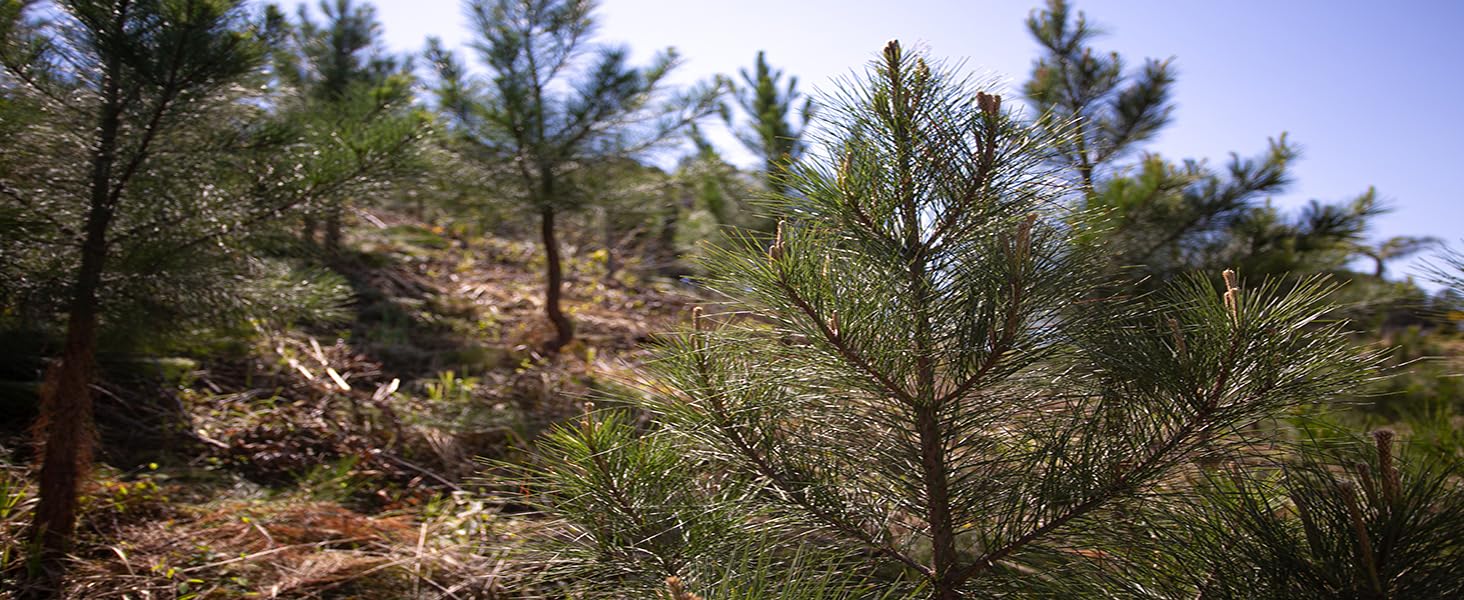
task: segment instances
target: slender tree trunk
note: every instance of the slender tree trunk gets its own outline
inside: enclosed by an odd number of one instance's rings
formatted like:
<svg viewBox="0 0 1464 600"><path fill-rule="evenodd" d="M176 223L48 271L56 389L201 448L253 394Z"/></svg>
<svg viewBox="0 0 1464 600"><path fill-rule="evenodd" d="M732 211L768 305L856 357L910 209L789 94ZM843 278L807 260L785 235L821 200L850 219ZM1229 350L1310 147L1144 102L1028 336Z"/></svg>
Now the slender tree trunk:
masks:
<svg viewBox="0 0 1464 600"><path fill-rule="evenodd" d="M892 124L896 138L896 159L893 164L900 182L899 199L901 226L904 238L902 252L908 271L908 290L915 313L914 349L915 359L915 414L921 463L921 480L925 494L925 520L932 543L932 561L930 572L932 598L939 600L959 600L959 557L955 545L956 530L951 508L949 467L946 454L947 430L940 418L941 406L936 392L937 360L931 308L934 287L929 269L928 248L922 237L922 227L914 185L914 141L907 122L895 119ZM897 106L916 101L908 100L908 90L899 70L898 49L888 50L892 82L892 102Z"/></svg>
<svg viewBox="0 0 1464 600"><path fill-rule="evenodd" d="M330 203L326 217L323 234L323 244L326 251L330 254L338 254L341 246L343 213L345 209L344 202L337 200Z"/></svg>
<svg viewBox="0 0 1464 600"><path fill-rule="evenodd" d="M41 445L42 463L39 480L39 499L33 521L33 538L40 540L45 566L52 567L67 549L74 531L80 481L90 461L93 444L93 407L90 387L96 368L95 357L97 333L97 291L100 286L102 259L87 252L83 259L82 271L76 285L67 325L66 339L62 357L48 369L41 395L41 414L35 432Z"/></svg>
<svg viewBox="0 0 1464 600"><path fill-rule="evenodd" d="M98 293L101 287L107 252L106 236L114 214L112 174L116 159L117 137L120 126L119 89L116 75L120 65L113 58L107 66L96 148L92 163L90 199L81 252L81 262L71 291L65 342L61 359L49 366L41 394L40 415L34 431L40 447L39 499L32 524L31 537L40 544L42 575L53 588L58 587L64 568L63 558L74 534L80 482L90 462L93 445L93 407L90 387L96 370L96 350L99 304Z"/></svg>
<svg viewBox="0 0 1464 600"><path fill-rule="evenodd" d="M932 538L932 573L934 578L936 598L940 600L956 600L960 598L954 576L959 566L955 543L955 534L951 514L944 441L935 406L923 406L918 409L917 424L921 449L922 471L927 497L927 520Z"/></svg>
<svg viewBox="0 0 1464 600"><path fill-rule="evenodd" d="M606 267L605 284L612 284L620 267L618 258L617 233L609 209L602 209L602 229L603 243L606 254Z"/></svg>
<svg viewBox="0 0 1464 600"><path fill-rule="evenodd" d="M688 205L694 203L694 198L686 197L682 203L669 203L667 212L660 227L658 242L659 246L658 250L665 255L667 261L675 262L679 256L676 250L676 242L679 232L681 211L684 203ZM723 223L719 216L719 223Z"/></svg>
<svg viewBox="0 0 1464 600"><path fill-rule="evenodd" d="M546 203L541 213L541 233L546 255L546 313L556 330L556 337L547 343L545 349L551 353L556 352L571 341L574 335L574 327L572 321L562 312L561 303L562 274L560 253L555 228L555 209Z"/></svg>
<svg viewBox="0 0 1464 600"><path fill-rule="evenodd" d="M929 277L924 268L924 258L919 258L911 267L911 289L918 312L916 338L917 350L916 397L921 404L916 408L916 425L920 446L922 479L925 487L927 512L925 516L932 541L932 572L937 600L958 600L960 596L955 575L959 567L959 558L956 548L955 525L951 510L945 429L940 421L940 407L936 398L933 336L928 305L931 291Z"/></svg>
<svg viewBox="0 0 1464 600"><path fill-rule="evenodd" d="M303 216L301 233L302 239L306 244L313 246L316 242L317 233L319 226L316 219L313 215L307 214Z"/></svg>

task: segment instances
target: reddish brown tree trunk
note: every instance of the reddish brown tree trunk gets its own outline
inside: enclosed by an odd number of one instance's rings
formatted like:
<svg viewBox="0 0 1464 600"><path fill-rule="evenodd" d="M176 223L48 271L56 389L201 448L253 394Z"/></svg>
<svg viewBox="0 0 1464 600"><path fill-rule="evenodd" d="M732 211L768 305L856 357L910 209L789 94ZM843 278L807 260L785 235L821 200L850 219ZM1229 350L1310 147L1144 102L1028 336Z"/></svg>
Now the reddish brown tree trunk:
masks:
<svg viewBox="0 0 1464 600"><path fill-rule="evenodd" d="M94 267L78 281L74 302L68 321L65 346L61 358L48 369L41 395L41 413L36 428L42 460L39 482L39 499L33 521L33 536L40 541L45 563L54 564L68 548L75 527L77 502L80 484L90 462L93 445L93 409L90 387L95 371L97 316L96 290L100 279L100 270Z"/></svg>
<svg viewBox="0 0 1464 600"><path fill-rule="evenodd" d="M30 537L40 544L43 581L54 590L59 588L64 556L75 529L80 483L90 463L94 441L91 387L96 368L96 349L100 291L108 249L106 238L120 191L112 188L121 110L117 74L121 66L115 58L108 62L91 176L89 204L81 249L81 260L71 292L64 349L59 361L49 366L41 394L40 416L35 427L41 461L38 497Z"/></svg>
<svg viewBox="0 0 1464 600"><path fill-rule="evenodd" d="M560 251L558 246L555 228L555 209L546 205L541 212L541 233L546 255L546 314L557 330L555 337L547 343L545 349L551 353L556 352L571 341L574 335L574 327L572 322L563 312L561 306L562 271Z"/></svg>

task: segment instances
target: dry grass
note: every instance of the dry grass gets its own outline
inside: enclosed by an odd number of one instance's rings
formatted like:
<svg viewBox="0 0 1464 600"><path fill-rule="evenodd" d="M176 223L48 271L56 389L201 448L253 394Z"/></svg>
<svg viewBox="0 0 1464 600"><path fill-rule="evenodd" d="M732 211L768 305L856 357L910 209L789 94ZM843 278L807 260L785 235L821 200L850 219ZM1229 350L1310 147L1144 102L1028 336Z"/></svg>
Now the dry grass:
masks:
<svg viewBox="0 0 1464 600"><path fill-rule="evenodd" d="M65 598L360 598L364 599L429 598L507 598L502 550L520 524L513 519L501 518L493 508L461 496L444 498L429 510L366 515L332 503L293 498L264 501L226 498L203 504L169 504L166 518L138 519L88 541L89 552L77 558Z"/></svg>
<svg viewBox="0 0 1464 600"><path fill-rule="evenodd" d="M551 333L542 308L542 260L534 243L459 235L391 214L373 215L351 241L363 252L337 266L357 287L356 318L344 329L260 331L251 353L235 358L206 357L182 386L104 384L102 402L129 419L112 427L137 429L141 422L181 424L182 442L160 468L123 464L101 470L86 508L65 597L108 599L285 598L519 598L528 593L519 581L532 575L533 565L512 564L511 551L540 524L470 490L482 468L476 457L515 461L529 456L531 440L549 424L578 414L582 399L626 379L644 358L643 343L682 320L694 298L673 284L637 280L632 269L610 280L592 254L569 249L565 308L577 322L580 338L555 357L541 356L536 349ZM0 550L18 557L28 489L23 474L6 474L20 502L0 521ZM175 413L139 414L152 406L167 406ZM12 576L24 566L12 559Z"/></svg>

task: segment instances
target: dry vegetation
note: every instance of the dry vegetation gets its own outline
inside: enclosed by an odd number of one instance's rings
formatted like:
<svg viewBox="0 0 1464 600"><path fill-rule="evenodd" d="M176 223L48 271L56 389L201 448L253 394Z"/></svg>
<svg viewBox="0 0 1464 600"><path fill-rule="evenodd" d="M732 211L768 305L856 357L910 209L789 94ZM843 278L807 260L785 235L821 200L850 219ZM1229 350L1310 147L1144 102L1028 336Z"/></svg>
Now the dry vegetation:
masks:
<svg viewBox="0 0 1464 600"><path fill-rule="evenodd" d="M481 460L523 459L531 440L548 425L578 412L585 397L617 385L644 357L643 344L684 316L690 293L673 282L636 280L634 268L607 279L599 253L576 253L569 266L568 308L581 326L581 337L552 360L534 352L550 331L542 315L538 254L532 244L424 224L397 214L364 214L352 244L361 250L336 266L356 289L349 321L282 330L259 327L248 346L198 362L184 358L137 363L102 384L98 410L108 453L86 508L68 598L508 598L524 590L510 580L533 570L505 567L526 529L539 526L509 494L492 494ZM2 538L9 573L19 573L23 525L34 496L21 469L5 472ZM12 431L6 446L24 446L24 432Z"/></svg>

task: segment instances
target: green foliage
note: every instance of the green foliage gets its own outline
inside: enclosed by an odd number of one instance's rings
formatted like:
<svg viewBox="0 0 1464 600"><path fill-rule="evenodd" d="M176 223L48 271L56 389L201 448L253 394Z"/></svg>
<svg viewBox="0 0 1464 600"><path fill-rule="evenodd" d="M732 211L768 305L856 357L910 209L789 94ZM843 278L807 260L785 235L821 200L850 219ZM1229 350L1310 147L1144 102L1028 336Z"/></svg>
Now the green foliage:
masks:
<svg viewBox="0 0 1464 600"><path fill-rule="evenodd" d="M758 51L753 72L740 70L742 83L734 88L734 98L748 120L736 133L737 138L751 151L763 160L768 189L782 193L787 191L784 181L784 171L802 157L807 147L803 137L816 111L812 100L797 90L797 76L789 76L786 86L781 85L783 71L769 67L764 52ZM732 120L730 113L724 113L724 118L731 126Z"/></svg>
<svg viewBox="0 0 1464 600"><path fill-rule="evenodd" d="M565 518L565 530L537 547L548 565L547 580L568 582L577 592L598 597L662 597L667 578L675 578L685 591L709 598L874 599L911 598L908 586L871 580L850 557L791 541L765 537L743 526L745 520L764 517L750 497L758 491L748 481L700 471L675 441L663 435L638 431L625 412L607 411L587 415L576 425L558 427L545 436L540 445L550 468L528 472L530 485L543 491L544 507ZM692 596L672 594L678 600Z"/></svg>
<svg viewBox="0 0 1464 600"><path fill-rule="evenodd" d="M641 436L623 414L609 413L603 416L587 416L577 425L557 427L544 437L540 447L555 467L533 478L551 485L553 510L576 523L578 531L556 547L573 580L614 586L610 589L651 591L660 587L664 578L673 576L700 582L716 557L735 550L732 523L735 517L715 498L716 488L695 481L695 474L679 449L660 436Z"/></svg>
<svg viewBox="0 0 1464 600"><path fill-rule="evenodd" d="M340 280L300 266L279 239L275 225L292 210L346 190L370 190L421 134L421 119L368 126L361 123L373 108L356 101L342 118L327 125L294 114L270 115L256 92L268 34L253 25L241 7L219 2L140 3L128 12L136 39L78 38L80 58L97 64L118 56L117 85L133 96L118 118L124 123L106 203L112 204L102 305L109 338L144 344L162 334L201 327L235 327L247 318L333 318L348 295ZM61 27L76 23L98 28L109 3L66 3L67 10L21 12L6 41L5 104L28 118L7 123L8 151L1 154L0 213L12 225L0 239L7 257L3 273L11 278L2 295L8 324L56 323L67 302L81 243L80 231L90 205L91 151L76 138L95 128L97 115L109 104L102 83L60 59ZM154 19L192 32L142 36ZM174 323L176 328L155 328L157 322ZM182 54L191 62L168 63Z"/></svg>
<svg viewBox="0 0 1464 600"><path fill-rule="evenodd" d="M679 62L674 50L658 54L648 67L630 67L627 48L601 47L592 43L594 2L587 0L469 0L465 6L478 39L472 44L490 73L485 80L471 76L457 58L436 40L430 41L428 55L438 75L437 102L447 119L448 133L462 157L487 165L488 179L504 182L500 189L539 215L546 258L546 311L557 332L545 349L555 352L574 338L574 325L560 306L562 271L556 219L557 213L577 208L592 200L583 192L602 168L633 157L672 138L683 127L712 111L720 86L706 87L678 95L669 93L667 77Z"/></svg>
<svg viewBox="0 0 1464 600"><path fill-rule="evenodd" d="M1464 378L1458 374L1458 357L1450 355L1457 353L1458 340L1443 333L1425 331L1417 326L1398 329L1383 339L1388 377L1374 384L1359 411L1382 418L1387 422L1410 421L1416 418L1424 420L1436 413L1453 414L1464 414Z"/></svg>
<svg viewBox="0 0 1464 600"><path fill-rule="evenodd" d="M626 47L602 47L592 43L594 3L584 0L539 0L524 2L475 0L467 3L469 17L479 39L473 45L491 74L487 79L474 78L452 53L433 40L427 53L439 77L435 92L453 138L468 158L493 164L515 182L506 188L532 207L574 208L588 199L574 193L571 176L596 167L608 159L632 156L664 141L692 119L709 112L715 89L702 89L677 97L668 91L666 78L680 62L674 51L666 50L643 69L630 66Z"/></svg>
<svg viewBox="0 0 1464 600"><path fill-rule="evenodd" d="M1380 278L1384 276L1388 262L1404 259L1438 246L1441 242L1436 238L1425 236L1393 236L1374 246L1362 245L1356 251L1375 262L1374 277Z"/></svg>
<svg viewBox="0 0 1464 600"><path fill-rule="evenodd" d="M9 468L0 471L0 572L9 572L16 567L20 558L29 553L24 550L26 546L24 532L25 525L29 518L29 511L34 502L33 493L25 480Z"/></svg>
<svg viewBox="0 0 1464 600"><path fill-rule="evenodd" d="M701 261L710 248L723 245L740 232L763 236L770 236L777 221L755 206L756 200L766 193L765 180L760 174L746 172L725 161L721 154L696 126L690 132L697 151L683 158L672 175L674 188L680 203L672 244L687 263L688 271Z"/></svg>
<svg viewBox="0 0 1464 600"><path fill-rule="evenodd" d="M1314 201L1290 219L1269 204L1256 201L1265 194L1278 191L1288 182L1286 168L1297 152L1284 138L1273 142L1266 155L1252 159L1233 158L1223 175L1191 160L1180 169L1154 155L1146 157L1135 174L1104 180L1086 203L1098 219L1088 224L1115 247L1114 264L1134 267L1134 274L1166 281L1187 270L1237 267L1250 274L1269 276L1337 271L1343 269L1361 242L1369 219L1381 213L1372 190L1344 205L1326 205Z"/></svg>
<svg viewBox="0 0 1464 600"><path fill-rule="evenodd" d="M694 329L665 345L641 405L657 419L655 432L636 439L627 428L573 454L559 437L549 446L561 469L582 469L586 456L608 475L558 483L555 498L584 498L594 505L557 511L575 520L606 512L618 482L650 482L636 492L683 507L682 488L712 487L699 501L707 515L730 514L742 543L815 539L836 556L859 557L857 570L922 583L928 596L944 600L1024 589L1064 566L1060 558L1078 530L1121 516L1120 506L1159 487L1188 462L1241 449L1263 434L1241 428L1291 405L1315 402L1356 385L1366 368L1337 325L1319 321L1332 287L1318 280L1245 289L1229 271L1220 290L1194 277L1153 298L1128 301L1094 296L1103 284L1088 248L1074 242L1046 164L1047 137L1000 111L1000 99L890 43L866 80L829 104L828 156L797 168L784 199L788 217L769 250L751 242L709 257L710 286L740 311L717 320L697 314ZM601 533L601 556L662 535L682 535L689 523L666 514L651 520L581 524Z"/></svg>
<svg viewBox="0 0 1464 600"><path fill-rule="evenodd" d="M1120 565L1111 597L1156 598L1312 598L1442 598L1464 595L1464 489L1455 482L1458 463L1416 459L1406 446L1397 449L1392 431L1377 431L1373 447L1349 440L1340 445L1313 443L1298 449L1299 453L1276 467L1253 466L1207 475L1194 498L1150 505L1157 509L1144 516L1149 535L1129 537L1110 558Z"/></svg>
<svg viewBox="0 0 1464 600"><path fill-rule="evenodd" d="M357 470L359 459L355 457L345 457L326 464L317 465L300 475L296 483L301 493L314 500L325 500L344 504L371 483Z"/></svg>
<svg viewBox="0 0 1464 600"><path fill-rule="evenodd" d="M266 10L266 24L276 42L272 47L276 73L282 83L298 89L307 95L326 102L341 101L364 85L369 88L381 87L407 76L411 64L386 53L381 44L382 28L376 17L374 7L368 4L354 5L351 0L320 0L319 9L325 21L322 25L313 21L305 4L299 5L295 23L289 23L278 5L269 5Z"/></svg>
<svg viewBox="0 0 1464 600"><path fill-rule="evenodd" d="M316 23L302 3L292 24L277 6L267 6L265 21L268 33L274 43L271 50L279 90L275 99L281 112L309 137L309 143L318 147L336 147L377 164L370 187L347 187L313 199L304 209L306 242L314 243L315 218L324 217L324 244L329 251L339 251L342 221L348 203L366 192L381 195L383 184L413 175L425 168L417 142L427 135L429 119L425 110L414 108L412 62L388 54L381 46L382 29L370 4L353 5L352 0L321 0L319 7L325 23Z"/></svg>
<svg viewBox="0 0 1464 600"><path fill-rule="evenodd" d="M1044 55L1035 62L1033 74L1022 91L1040 114L1036 126L1059 140L1053 146L1055 160L1076 174L1084 192L1091 195L1102 170L1141 142L1151 138L1169 122L1173 107L1170 98L1175 78L1169 61L1147 60L1140 73L1125 73L1124 62L1115 52L1103 56L1087 44L1102 32L1089 24L1081 11L1074 17L1066 0L1049 0L1047 9L1033 12L1027 22L1028 30L1043 49Z"/></svg>
<svg viewBox="0 0 1464 600"><path fill-rule="evenodd" d="M1436 258L1429 266L1427 275L1429 279L1445 288L1440 295L1441 302L1454 311L1464 311L1464 249L1452 248L1440 252ZM1464 321L1464 314L1450 316L1454 322Z"/></svg>
<svg viewBox="0 0 1464 600"><path fill-rule="evenodd" d="M1134 279L1161 284L1192 270L1236 269L1256 277L1340 271L1364 247L1363 236L1370 220L1382 212L1372 190L1342 204L1324 204L1314 201L1293 216L1284 215L1264 199L1283 190L1290 182L1289 167L1300 151L1282 135L1259 158L1232 157L1222 169L1191 159L1179 164L1145 153L1132 165L1123 162L1170 122L1175 75L1169 61L1149 60L1138 73L1126 73L1123 60L1115 53L1104 56L1089 45L1101 32L1062 0L1050 0L1046 9L1032 13L1027 27L1043 50L1023 93L1039 114L1034 126L1057 137L1052 160L1080 185L1089 220L1080 224L1109 246L1111 269L1125 269ZM1388 259L1415 250L1416 242L1401 240L1364 254L1387 253Z"/></svg>
<svg viewBox="0 0 1464 600"><path fill-rule="evenodd" d="M426 382L423 387L428 401L456 405L468 405L472 400L472 394L478 383L478 379L471 377L459 377L452 371L445 371L438 374L435 380Z"/></svg>

